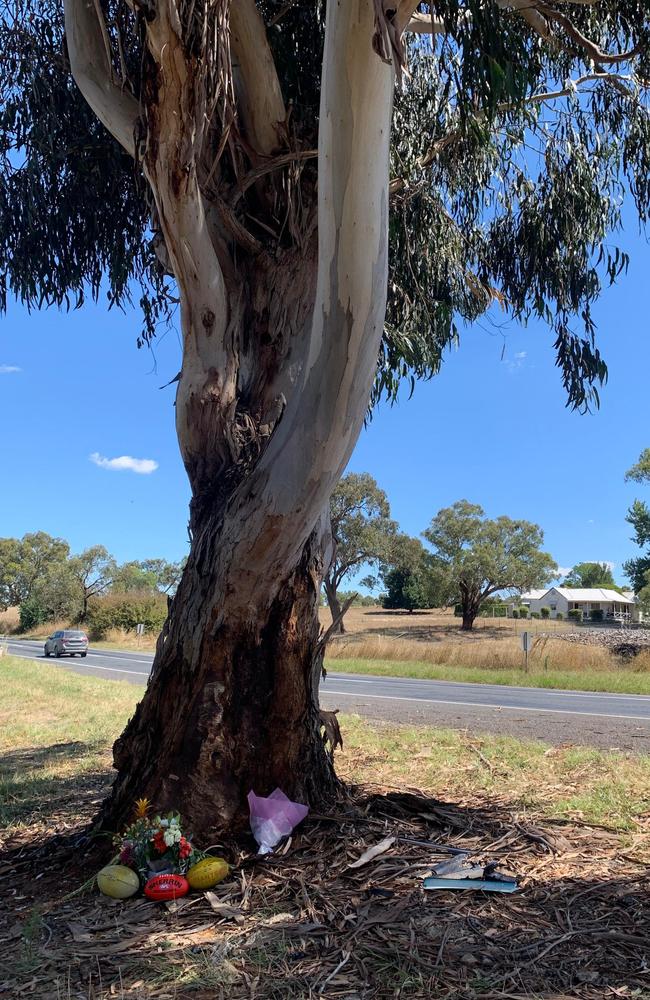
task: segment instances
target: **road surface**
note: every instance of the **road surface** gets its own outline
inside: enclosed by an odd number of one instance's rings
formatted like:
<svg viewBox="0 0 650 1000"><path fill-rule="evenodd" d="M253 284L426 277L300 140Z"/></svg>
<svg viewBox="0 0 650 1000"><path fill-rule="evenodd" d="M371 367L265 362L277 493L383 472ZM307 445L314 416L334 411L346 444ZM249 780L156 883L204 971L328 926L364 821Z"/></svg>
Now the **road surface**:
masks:
<svg viewBox="0 0 650 1000"><path fill-rule="evenodd" d="M555 744L566 743L650 751L650 696L560 691L554 690L347 674L330 671L321 688L321 700L324 708L335 708L390 722L419 724L542 739ZM91 649L86 658L44 658L42 642L8 640L8 650L12 655L38 660L49 665L91 676L146 685L154 656L148 653Z"/></svg>

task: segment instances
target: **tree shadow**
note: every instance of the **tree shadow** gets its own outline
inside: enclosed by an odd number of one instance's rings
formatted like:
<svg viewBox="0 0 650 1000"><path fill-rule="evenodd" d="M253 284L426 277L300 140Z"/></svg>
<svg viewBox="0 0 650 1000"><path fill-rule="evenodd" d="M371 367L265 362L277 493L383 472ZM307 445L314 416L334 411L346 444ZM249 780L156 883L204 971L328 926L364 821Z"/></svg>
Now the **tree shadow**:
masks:
<svg viewBox="0 0 650 1000"><path fill-rule="evenodd" d="M339 644L353 644L370 637L411 640L425 642L432 642L479 641L487 639L505 639L510 638L515 634L513 630L498 626L482 625L470 631L461 631L460 623L440 624L432 623L428 625L400 621L400 625L386 625L374 628L366 628L352 632L346 632L343 637L337 636L333 641Z"/></svg>
<svg viewBox="0 0 650 1000"><path fill-rule="evenodd" d="M35 835L43 836L44 829L75 827L91 818L113 777L110 760L107 756L105 767L98 766L98 756L106 750L103 743L72 741L42 747L22 748L3 754L0 764L0 831L10 829L5 841L5 849L10 849L17 844L24 845ZM87 758L87 768L79 765L83 758ZM29 827L36 827L30 833Z"/></svg>

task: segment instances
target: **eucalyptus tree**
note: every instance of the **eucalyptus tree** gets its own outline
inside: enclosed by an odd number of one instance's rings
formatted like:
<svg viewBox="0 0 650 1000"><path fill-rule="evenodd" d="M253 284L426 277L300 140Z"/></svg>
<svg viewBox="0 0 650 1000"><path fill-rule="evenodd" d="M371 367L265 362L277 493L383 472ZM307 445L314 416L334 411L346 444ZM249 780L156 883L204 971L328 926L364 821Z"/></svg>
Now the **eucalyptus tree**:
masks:
<svg viewBox="0 0 650 1000"><path fill-rule="evenodd" d="M115 827L140 794L183 809L196 832L232 826L244 816L245 793L281 785L288 794L316 803L335 793L336 780L320 724L318 690L322 654L316 612L321 581L330 556L327 503L359 434L371 396L394 396L400 382L434 374L445 346L456 338L456 316L470 321L497 304L515 318L540 315L553 330L560 371L571 406L588 406L607 370L595 342L591 310L603 279L614 279L627 263L608 236L620 223L621 192L628 190L645 222L650 198L650 132L647 103L649 17L646 0L558 3L554 0L439 0L433 10L412 0L294 0L5 0L0 25L0 229L0 290L32 306L74 304L105 289L112 305L134 296L142 305L144 342L178 306L184 352L176 386L175 426L192 491L189 558L158 648L147 693L114 751L118 775L104 819Z"/></svg>
<svg viewBox="0 0 650 1000"><path fill-rule="evenodd" d="M514 520L505 516L487 519L481 506L462 500L439 511L422 535L434 547L436 559L445 570L449 581L457 593L462 612L462 630L471 630L484 601L499 591L508 590L522 591L548 585L557 572L557 566L551 556L542 550L543 532L539 526L524 520Z"/></svg>
<svg viewBox="0 0 650 1000"><path fill-rule="evenodd" d="M338 590L345 579L364 565L377 565L389 558L397 536L397 523L391 520L388 498L372 476L367 473L348 473L336 486L330 500L330 523L333 541L333 552L323 583L332 620L332 631L339 634L345 631Z"/></svg>
<svg viewBox="0 0 650 1000"><path fill-rule="evenodd" d="M88 604L91 599L105 592L111 586L117 567L114 559L103 545L94 545L69 560L69 570L73 576L79 588L81 599L81 616L82 620L86 618L88 611Z"/></svg>

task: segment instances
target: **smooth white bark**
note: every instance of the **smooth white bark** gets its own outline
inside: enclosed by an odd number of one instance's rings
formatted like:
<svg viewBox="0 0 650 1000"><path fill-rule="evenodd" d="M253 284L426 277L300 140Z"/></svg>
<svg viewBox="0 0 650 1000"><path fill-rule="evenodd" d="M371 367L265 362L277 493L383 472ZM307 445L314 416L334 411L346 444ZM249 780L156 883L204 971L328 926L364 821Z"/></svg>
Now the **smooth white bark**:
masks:
<svg viewBox="0 0 650 1000"><path fill-rule="evenodd" d="M280 85L262 19L254 0L234 0L230 9L231 45L233 57L233 65L239 76L238 108L251 143L259 153L269 154L279 147L279 128L284 122L286 115Z"/></svg>
<svg viewBox="0 0 650 1000"><path fill-rule="evenodd" d="M319 138L318 243L319 250L317 290L307 360L298 386L252 478L232 500L234 508L254 494L257 501L254 518L249 520L233 560L238 568L238 589L249 596L254 616L255 581L261 571L281 580L298 557L350 455L358 437L368 405L384 323L387 290L389 145L394 72L372 49L374 16L372 0L329 0L321 89Z"/></svg>
<svg viewBox="0 0 650 1000"><path fill-rule="evenodd" d="M139 112L138 104L134 97L114 80L112 69L106 48L105 39L94 0L65 0L64 8L66 39L73 77L82 94L99 119L130 155L135 156L135 143L134 134Z"/></svg>

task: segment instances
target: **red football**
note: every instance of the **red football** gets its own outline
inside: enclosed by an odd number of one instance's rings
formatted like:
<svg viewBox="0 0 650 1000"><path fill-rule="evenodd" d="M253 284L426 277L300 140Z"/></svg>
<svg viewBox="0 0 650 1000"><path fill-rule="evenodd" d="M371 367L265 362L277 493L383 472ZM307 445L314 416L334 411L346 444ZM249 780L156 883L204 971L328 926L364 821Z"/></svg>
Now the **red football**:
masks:
<svg viewBox="0 0 650 1000"><path fill-rule="evenodd" d="M157 901L164 901L173 900L181 897L187 894L190 888L187 879L182 876L175 874L162 874L151 877L146 883L144 887L144 895L150 899Z"/></svg>

